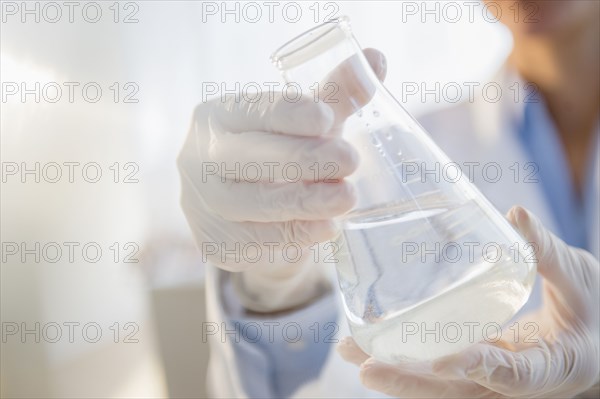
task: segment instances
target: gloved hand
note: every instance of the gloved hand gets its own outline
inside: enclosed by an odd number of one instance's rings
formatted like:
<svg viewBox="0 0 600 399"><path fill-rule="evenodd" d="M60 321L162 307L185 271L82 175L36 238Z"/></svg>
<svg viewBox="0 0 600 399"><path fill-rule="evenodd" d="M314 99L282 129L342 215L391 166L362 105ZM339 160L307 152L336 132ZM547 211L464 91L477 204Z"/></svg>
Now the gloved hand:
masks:
<svg viewBox="0 0 600 399"><path fill-rule="evenodd" d="M228 96L225 102L216 99L200 105L196 108L188 137L178 158L178 165L182 182L181 204L197 243L205 259L218 267L232 272L233 285L245 307L255 312L274 312L301 305L315 298L328 287L323 271L316 265L323 257L323 251L311 251L308 247L333 239L338 232L332 218L351 210L355 200L353 189L343 178L355 170L359 161L355 150L339 136L339 129L348 115L342 105L314 101L312 93L307 93L297 102L288 102L281 93L264 93L258 101L247 102L244 96ZM376 74L382 79L385 73L385 58L378 51L367 49L365 54ZM345 69L335 70L328 78L347 90L355 89L352 80L343 82Z"/></svg>
<svg viewBox="0 0 600 399"><path fill-rule="evenodd" d="M360 376L363 384L370 388L390 395L404 398L417 397L541 397L545 398L554 397L565 398L577 395L598 383L600 335L599 316L600 284L599 262L588 252L568 246L562 241L546 230L534 216L522 208L514 207L508 213L509 220L523 235L527 241L537 244L538 271L544 279L544 303L542 308L531 316L525 316L518 321L521 328L527 322L536 323L539 328L538 335L527 340L522 339L528 331L520 331L518 342L514 342L514 331L505 332L501 340L495 344L479 343L459 353L432 361L394 366L377 362L362 351L351 338L345 338L338 347L338 351L346 360L361 366Z"/></svg>

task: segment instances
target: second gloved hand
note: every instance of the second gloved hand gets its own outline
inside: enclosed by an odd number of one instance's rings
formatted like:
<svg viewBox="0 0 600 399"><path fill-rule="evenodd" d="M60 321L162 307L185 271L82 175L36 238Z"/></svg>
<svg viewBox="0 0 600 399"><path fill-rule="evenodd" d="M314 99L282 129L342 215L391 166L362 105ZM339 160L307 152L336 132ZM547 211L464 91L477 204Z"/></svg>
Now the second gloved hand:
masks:
<svg viewBox="0 0 600 399"><path fill-rule="evenodd" d="M519 327L525 328L515 336L515 331L506 331L501 340L495 343L478 343L457 354L441 358L435 361L393 366L377 362L362 351L351 338L345 339L337 349L346 360L361 366L361 379L366 386L389 395L406 398L421 397L459 397L463 398L478 397L569 398L584 392L598 382L599 373L600 333L599 309L600 291L600 269L598 261L590 253L567 245L544 228L536 218L522 208L515 207L508 213L508 218L527 240L537 246L538 271L544 279L544 306L534 314L523 316L518 322ZM536 326L535 335L528 327Z"/></svg>

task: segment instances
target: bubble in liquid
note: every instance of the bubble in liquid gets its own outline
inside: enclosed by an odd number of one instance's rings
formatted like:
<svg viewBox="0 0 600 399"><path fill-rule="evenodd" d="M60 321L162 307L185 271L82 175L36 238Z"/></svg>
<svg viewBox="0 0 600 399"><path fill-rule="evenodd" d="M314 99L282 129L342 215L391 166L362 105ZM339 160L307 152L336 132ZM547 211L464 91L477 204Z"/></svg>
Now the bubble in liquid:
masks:
<svg viewBox="0 0 600 399"><path fill-rule="evenodd" d="M389 141L391 141L393 138L392 133L391 135L391 131L390 133L389 131L385 133L385 138Z"/></svg>
<svg viewBox="0 0 600 399"><path fill-rule="evenodd" d="M372 144L376 147L381 147L381 143L377 138L376 136L372 135L371 136L371 140Z"/></svg>
<svg viewBox="0 0 600 399"><path fill-rule="evenodd" d="M375 117L379 117L380 115L379 111L375 110L373 110L373 116Z"/></svg>
<svg viewBox="0 0 600 399"><path fill-rule="evenodd" d="M363 113L362 109L359 109L356 113L356 114L359 118L362 117Z"/></svg>

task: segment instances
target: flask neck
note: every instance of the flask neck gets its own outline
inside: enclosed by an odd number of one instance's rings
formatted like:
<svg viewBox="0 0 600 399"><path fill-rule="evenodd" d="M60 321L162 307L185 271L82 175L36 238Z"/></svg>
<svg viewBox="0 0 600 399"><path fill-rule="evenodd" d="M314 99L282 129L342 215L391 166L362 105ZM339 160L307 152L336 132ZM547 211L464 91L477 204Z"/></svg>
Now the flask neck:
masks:
<svg viewBox="0 0 600 399"><path fill-rule="evenodd" d="M340 122L360 109L369 102L376 92L379 82L353 35L347 18L341 18L324 23L293 39L277 50L271 57L272 61L280 71L285 81L300 90L303 95L310 95L316 100L325 102L333 108L336 115L336 121Z"/></svg>

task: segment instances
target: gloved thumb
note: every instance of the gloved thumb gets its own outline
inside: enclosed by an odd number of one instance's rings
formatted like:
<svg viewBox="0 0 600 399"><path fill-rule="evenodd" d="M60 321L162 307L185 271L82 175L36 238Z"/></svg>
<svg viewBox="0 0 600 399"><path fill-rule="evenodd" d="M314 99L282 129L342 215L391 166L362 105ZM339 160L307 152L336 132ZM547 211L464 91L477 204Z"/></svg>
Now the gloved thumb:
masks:
<svg viewBox="0 0 600 399"><path fill-rule="evenodd" d="M367 48L362 51L368 62L380 81L383 82L385 79L387 72L387 61L385 55L381 52L375 49L371 48Z"/></svg>
<svg viewBox="0 0 600 399"><path fill-rule="evenodd" d="M585 251L570 247L544 227L536 216L523 208L515 206L508 213L508 218L529 243L533 244L536 258L538 271L547 282L556 289L554 293L561 296L564 302L568 303L572 308L582 306L582 290L591 277L588 265L595 263L593 256Z"/></svg>
<svg viewBox="0 0 600 399"><path fill-rule="evenodd" d="M369 66L365 66L362 58L357 53L351 56L338 65L335 69L330 72L320 84L319 99L330 106L334 110L335 118L334 126L340 127L348 117L367 104L375 94L377 88L377 84L372 77L373 72L379 81L383 80L387 71L386 60L382 53L374 49L365 49L363 52L364 58L368 62ZM373 71L369 71L369 67Z"/></svg>

